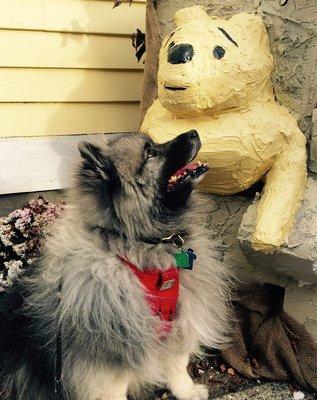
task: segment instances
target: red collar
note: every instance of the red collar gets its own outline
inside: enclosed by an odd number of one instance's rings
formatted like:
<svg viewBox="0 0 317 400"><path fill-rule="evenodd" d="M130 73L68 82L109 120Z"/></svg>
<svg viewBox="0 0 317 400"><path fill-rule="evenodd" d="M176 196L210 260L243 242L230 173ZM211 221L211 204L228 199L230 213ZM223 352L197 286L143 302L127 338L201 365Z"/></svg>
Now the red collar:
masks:
<svg viewBox="0 0 317 400"><path fill-rule="evenodd" d="M163 322L164 320L163 332L169 332L172 327L172 321L175 315L179 296L179 270L177 267L171 266L168 270L162 271L156 269L152 270L148 269L144 271L139 270L136 266L121 256L118 256L122 263L129 267L132 272L136 275L146 291L146 295L145 297L150 307L152 314L160 317Z"/></svg>

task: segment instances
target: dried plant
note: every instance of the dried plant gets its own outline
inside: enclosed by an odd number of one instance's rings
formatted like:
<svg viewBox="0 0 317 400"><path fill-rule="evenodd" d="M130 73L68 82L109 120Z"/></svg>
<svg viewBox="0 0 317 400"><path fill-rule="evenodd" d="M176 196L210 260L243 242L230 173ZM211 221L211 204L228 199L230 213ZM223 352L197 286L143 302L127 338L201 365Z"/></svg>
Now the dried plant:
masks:
<svg viewBox="0 0 317 400"><path fill-rule="evenodd" d="M114 0L114 3L113 8L115 8L122 4L122 1L120 0ZM133 1L134 0L129 0L129 5L131 5Z"/></svg>
<svg viewBox="0 0 317 400"><path fill-rule="evenodd" d="M64 206L54 204L46 200L42 196L37 199L30 201L27 205L10 213L8 216L0 218L0 291L4 291L6 287L11 286L14 279L24 270L29 267L32 263L40 254L40 246L42 238L49 232L49 226L62 212Z"/></svg>
<svg viewBox="0 0 317 400"><path fill-rule="evenodd" d="M136 33L135 32L132 36L132 45L135 50L135 54L137 58L138 62L140 61L145 52L146 48L145 39L145 35L141 30L137 28Z"/></svg>

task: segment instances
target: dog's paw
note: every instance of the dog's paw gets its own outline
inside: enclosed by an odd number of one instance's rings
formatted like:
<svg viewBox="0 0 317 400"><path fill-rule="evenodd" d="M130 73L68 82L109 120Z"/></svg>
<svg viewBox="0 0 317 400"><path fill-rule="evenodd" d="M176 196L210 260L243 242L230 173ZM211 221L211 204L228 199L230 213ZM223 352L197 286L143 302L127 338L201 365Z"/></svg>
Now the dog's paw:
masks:
<svg viewBox="0 0 317 400"><path fill-rule="evenodd" d="M209 395L207 387L205 385L197 384L193 384L192 388L185 393L180 396L178 396L178 400L208 400Z"/></svg>
<svg viewBox="0 0 317 400"><path fill-rule="evenodd" d="M191 395L193 400L207 400L209 396L208 390L206 386L205 385L195 384Z"/></svg>

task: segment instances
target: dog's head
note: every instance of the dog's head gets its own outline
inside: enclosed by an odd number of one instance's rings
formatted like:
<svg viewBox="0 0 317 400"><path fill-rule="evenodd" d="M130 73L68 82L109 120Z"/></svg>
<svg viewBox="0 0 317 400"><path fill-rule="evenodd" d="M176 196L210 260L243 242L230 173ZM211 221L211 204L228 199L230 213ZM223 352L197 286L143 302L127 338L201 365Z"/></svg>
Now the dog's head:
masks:
<svg viewBox="0 0 317 400"><path fill-rule="evenodd" d="M129 134L121 135L101 145L83 142L79 146L82 161L78 172L77 187L79 194L79 201L83 200L87 211L90 215L94 215L92 223L131 239L139 240L143 238L156 239L162 235L167 235L185 209L192 191L195 186L202 178L208 169L207 165L198 163L191 163L196 156L201 146L198 133L193 130L182 134L167 143L161 144L154 143L148 136L139 134Z"/></svg>

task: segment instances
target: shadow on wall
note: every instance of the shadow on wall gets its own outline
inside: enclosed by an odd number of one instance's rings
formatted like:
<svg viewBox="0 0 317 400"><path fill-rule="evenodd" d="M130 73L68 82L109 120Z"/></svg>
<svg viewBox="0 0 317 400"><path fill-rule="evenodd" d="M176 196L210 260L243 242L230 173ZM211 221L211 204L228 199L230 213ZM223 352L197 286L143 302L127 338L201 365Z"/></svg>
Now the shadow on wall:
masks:
<svg viewBox="0 0 317 400"><path fill-rule="evenodd" d="M69 182L72 175L73 168L78 159L77 143L85 139L85 134L93 134L136 130L138 126L138 110L142 79L142 64L137 64L132 46L130 37L133 31L129 32L131 22L127 23L127 27L117 27L116 32L108 34L113 24L105 18L104 25L101 16L96 25L96 11L90 2L80 2L80 7L84 8L84 27L80 21L71 21L72 27L78 32L93 31L93 33L61 33L60 38L60 48L70 47L77 50L71 65L66 65L56 70L63 78L60 84L71 88L74 82L74 88L69 91L62 103L55 103L56 107L52 112L47 120L46 131L55 135L70 135L63 139L64 144L57 140L50 141L50 146L59 158L58 175L60 182ZM112 10L112 2L98 2L97 7L107 7L110 13L125 13L129 19L129 9L135 16L137 12L124 3L119 7ZM141 10L146 4L139 3L135 5ZM107 33L97 32L100 25ZM123 18L122 24L126 23Z"/></svg>

